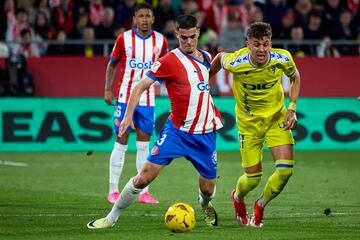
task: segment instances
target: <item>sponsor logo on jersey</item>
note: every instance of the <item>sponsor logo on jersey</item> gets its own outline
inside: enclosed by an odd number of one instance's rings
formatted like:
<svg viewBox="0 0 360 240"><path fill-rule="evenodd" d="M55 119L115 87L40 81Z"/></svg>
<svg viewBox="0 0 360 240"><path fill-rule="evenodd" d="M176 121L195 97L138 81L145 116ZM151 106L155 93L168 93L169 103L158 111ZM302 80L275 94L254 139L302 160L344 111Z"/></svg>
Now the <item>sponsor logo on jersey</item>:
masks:
<svg viewBox="0 0 360 240"><path fill-rule="evenodd" d="M133 68L139 69L146 70L150 69L153 64L151 61L146 62L142 62L135 60L137 59L133 59L129 61L129 65L132 69Z"/></svg>
<svg viewBox="0 0 360 240"><path fill-rule="evenodd" d="M261 84L255 84L247 83L243 83L243 87L250 90L263 90L272 88L277 82L279 80L275 80L275 81L267 83Z"/></svg>
<svg viewBox="0 0 360 240"><path fill-rule="evenodd" d="M210 87L210 85L208 83L204 82L199 82L197 85L198 90L202 92L205 91L209 91Z"/></svg>

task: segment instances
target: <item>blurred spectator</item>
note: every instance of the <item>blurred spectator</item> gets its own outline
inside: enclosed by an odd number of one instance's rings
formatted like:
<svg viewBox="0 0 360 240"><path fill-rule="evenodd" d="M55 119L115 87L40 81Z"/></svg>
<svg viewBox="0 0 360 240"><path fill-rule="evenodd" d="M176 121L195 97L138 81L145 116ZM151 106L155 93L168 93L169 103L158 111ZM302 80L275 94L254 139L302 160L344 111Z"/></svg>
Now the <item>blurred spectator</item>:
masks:
<svg viewBox="0 0 360 240"><path fill-rule="evenodd" d="M221 49L227 52L232 52L237 50L243 47L245 47L245 36L241 27L239 23L234 15L230 15L228 18L228 22L227 27L223 28L220 33L219 38L219 45Z"/></svg>
<svg viewBox="0 0 360 240"><path fill-rule="evenodd" d="M295 57L302 57L311 55L310 49L308 45L304 45L302 42L304 39L304 35L302 26L292 27L290 35L292 42L288 47L289 52Z"/></svg>
<svg viewBox="0 0 360 240"><path fill-rule="evenodd" d="M282 19L286 12L286 9L284 0L269 0L265 5L263 8L263 12L265 21L269 23L272 27L274 33L280 30L282 25Z"/></svg>
<svg viewBox="0 0 360 240"><path fill-rule="evenodd" d="M5 39L5 34L8 26L13 25L16 21L15 11L16 7L15 4L15 0L5 0L3 4L4 5L0 5L0 30L1 28L0 35L0 39Z"/></svg>
<svg viewBox="0 0 360 240"><path fill-rule="evenodd" d="M295 6L296 25L303 27L306 27L308 20L309 13L311 12L312 8L312 4L311 0L297 0Z"/></svg>
<svg viewBox="0 0 360 240"><path fill-rule="evenodd" d="M79 15L77 22L74 28L72 28L68 35L69 38L72 39L81 39L83 35L84 28L89 25L89 17L87 13L85 12ZM66 32L64 29L63 30Z"/></svg>
<svg viewBox="0 0 360 240"><path fill-rule="evenodd" d="M292 10L288 9L282 18L282 25L279 31L273 31L273 38L276 39L290 39L290 36L291 30L295 23L296 19L295 13Z"/></svg>
<svg viewBox="0 0 360 240"><path fill-rule="evenodd" d="M332 32L336 31L336 28L339 24L341 12L345 9L341 6L340 1L341 0L326 0L325 6L323 11L324 13L325 19L324 17L325 23L324 21L325 26L324 26L327 30Z"/></svg>
<svg viewBox="0 0 360 240"><path fill-rule="evenodd" d="M226 4L226 0L216 0L213 4L206 12L205 20L204 21L207 27L213 29L216 33L220 33L221 29L227 25L227 21L229 10L228 6Z"/></svg>
<svg viewBox="0 0 360 240"><path fill-rule="evenodd" d="M16 20L13 22L8 22L7 30L6 35L6 40L7 42L11 42L10 47L11 52L14 52L15 43L20 41L21 39L21 31L25 29L30 29L28 30L32 31L32 27L29 21L27 12L23 9L18 9L16 12Z"/></svg>
<svg viewBox="0 0 360 240"><path fill-rule="evenodd" d="M153 27L154 25L154 30L155 30L159 32L163 32L164 30L165 25L168 20L175 20L176 15L175 14L175 13L171 7L171 0L159 0L159 4L158 5L154 10L155 21Z"/></svg>
<svg viewBox="0 0 360 240"><path fill-rule="evenodd" d="M241 23L242 28L246 31L250 24L254 22L254 17L257 11L258 13L259 9L254 3L253 0L243 0L241 4L239 5L238 9L238 13L239 13L238 17Z"/></svg>
<svg viewBox="0 0 360 240"><path fill-rule="evenodd" d="M200 12L204 12L199 9L199 7L196 1L194 0L183 0L182 2L180 11L178 15L186 14L190 14L190 15L194 13L199 11L200 10ZM205 14L204 15L205 17Z"/></svg>
<svg viewBox="0 0 360 240"><path fill-rule="evenodd" d="M86 43L81 45L77 47L76 48L76 53L77 55L81 55L87 57L92 57L96 56L103 55L103 52L102 45L93 43L93 42L95 39L95 31L93 27L89 26L88 26L84 28L83 33L83 38L82 38L85 42Z"/></svg>
<svg viewBox="0 0 360 240"><path fill-rule="evenodd" d="M120 1L118 6L115 11L115 22L116 26L120 27L124 30L130 29L131 28L133 24L133 20L134 12L136 1L134 0L122 0L124 1Z"/></svg>
<svg viewBox="0 0 360 240"><path fill-rule="evenodd" d="M305 39L314 40L319 40L323 39L325 34L324 33L322 27L322 21L320 12L316 10L312 10L309 14L309 20L307 25L304 29L304 37ZM318 50L316 50L318 46L315 44L311 45L310 44L310 48L312 55L315 55L317 51Z"/></svg>
<svg viewBox="0 0 360 240"><path fill-rule="evenodd" d="M43 42L49 40L50 36L50 24L48 19L45 13L41 11L39 11L35 17L35 21L33 26L34 32L34 36L33 38L38 44L40 52L40 56L46 54L47 48L47 44Z"/></svg>
<svg viewBox="0 0 360 240"><path fill-rule="evenodd" d="M95 29L95 34L98 39L114 39L115 37L115 31L114 16L114 12L113 8L109 7L105 7L103 17L102 15L102 20L100 24L101 25L96 26Z"/></svg>
<svg viewBox="0 0 360 240"><path fill-rule="evenodd" d="M57 33L56 39L58 42L58 44L50 44L47 51L47 55L70 55L73 53L70 45L66 44L67 35L66 34L64 30L59 30Z"/></svg>
<svg viewBox="0 0 360 240"><path fill-rule="evenodd" d="M319 46L317 50L317 56L320 57L340 57L340 53L337 49L337 48L332 45L330 37L326 36L323 40Z"/></svg>
<svg viewBox="0 0 360 240"><path fill-rule="evenodd" d="M22 9L26 9L26 10L28 14L29 22L33 23L34 22L37 11L35 7L33 5L34 0L16 0L16 7Z"/></svg>
<svg viewBox="0 0 360 240"><path fill-rule="evenodd" d="M335 26L334 31L332 35L332 39L350 40L354 40L356 36L355 32L352 28L351 22L352 20L352 15L350 11L349 10L345 10L341 13L340 18L340 20L336 27ZM350 45L343 44L337 48L339 49L339 50L342 55L355 55L356 51L355 47Z"/></svg>
<svg viewBox="0 0 360 240"><path fill-rule="evenodd" d="M13 54L16 55L22 55L26 57L26 58L31 57L39 57L40 55L39 49L36 43L33 42L33 40L32 31L28 29L23 29L21 32L21 39L20 43L15 44L15 46L13 50L14 51Z"/></svg>
<svg viewBox="0 0 360 240"><path fill-rule="evenodd" d="M102 0L90 0L89 7L89 17L91 25L95 27L99 25L102 21L104 13L104 6Z"/></svg>
<svg viewBox="0 0 360 240"><path fill-rule="evenodd" d="M51 12L50 7L48 3L48 0L36 0L34 4L34 5L37 10L37 12L42 12L46 14L47 20L48 18L50 22L51 16Z"/></svg>
<svg viewBox="0 0 360 240"><path fill-rule="evenodd" d="M165 24L164 29L162 33L165 37L169 40L175 39L175 35L176 25L175 20L167 20Z"/></svg>
<svg viewBox="0 0 360 240"><path fill-rule="evenodd" d="M52 26L57 30L63 30L68 34L73 28L74 23L73 22L74 13L73 10L73 1L71 0L53 0L49 1L51 9L51 19L50 21Z"/></svg>

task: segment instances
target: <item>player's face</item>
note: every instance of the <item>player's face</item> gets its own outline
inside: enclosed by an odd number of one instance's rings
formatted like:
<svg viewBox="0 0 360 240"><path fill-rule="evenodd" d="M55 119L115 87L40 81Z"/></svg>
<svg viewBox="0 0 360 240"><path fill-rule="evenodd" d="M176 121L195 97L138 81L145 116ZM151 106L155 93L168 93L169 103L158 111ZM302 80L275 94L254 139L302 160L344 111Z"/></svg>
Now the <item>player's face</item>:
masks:
<svg viewBox="0 0 360 240"><path fill-rule="evenodd" d="M180 47L183 51L189 54L192 54L196 50L198 42L199 33L199 29L195 27L194 28L186 29L180 29L176 31L176 37L178 38Z"/></svg>
<svg viewBox="0 0 360 240"><path fill-rule="evenodd" d="M149 9L139 9L135 14L135 15L133 18L134 22L137 27L140 34L144 34L146 35L151 31L152 25L154 21L154 17L151 10Z"/></svg>
<svg viewBox="0 0 360 240"><path fill-rule="evenodd" d="M272 46L272 42L270 38L266 37L261 38L263 39L250 38L247 42L247 46L250 50L251 61L255 64L259 66L266 64L269 58L269 53Z"/></svg>

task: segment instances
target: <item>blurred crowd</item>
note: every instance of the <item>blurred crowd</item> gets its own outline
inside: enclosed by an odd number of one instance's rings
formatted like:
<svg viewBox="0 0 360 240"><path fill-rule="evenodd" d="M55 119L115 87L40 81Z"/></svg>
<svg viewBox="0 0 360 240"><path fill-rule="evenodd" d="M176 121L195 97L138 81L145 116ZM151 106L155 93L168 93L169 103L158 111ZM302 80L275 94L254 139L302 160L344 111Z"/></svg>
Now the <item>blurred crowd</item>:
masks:
<svg viewBox="0 0 360 240"><path fill-rule="evenodd" d="M174 33L176 17L181 14L193 14L198 18L201 28L200 46L215 55L220 50L233 51L245 46L245 38L247 29L252 22L263 21L270 23L273 28L273 39L276 43L287 40L291 40L285 47L295 56L329 56L360 55L360 44L348 44L332 45L333 40L351 40L360 42L360 0L156 0L148 1L154 8L155 21L153 29L162 33L168 38L170 43L176 44ZM90 57L104 54L104 45L99 40L113 40L122 32L131 28L133 23L132 19L136 3L145 1L127 0L3 0L0 7L0 54L7 50L13 55L35 56L52 55L78 55ZM85 44L74 45L68 44L51 44L52 40L57 40L57 43L64 43L70 40L82 40ZM314 44L303 44L303 40L319 40Z"/></svg>

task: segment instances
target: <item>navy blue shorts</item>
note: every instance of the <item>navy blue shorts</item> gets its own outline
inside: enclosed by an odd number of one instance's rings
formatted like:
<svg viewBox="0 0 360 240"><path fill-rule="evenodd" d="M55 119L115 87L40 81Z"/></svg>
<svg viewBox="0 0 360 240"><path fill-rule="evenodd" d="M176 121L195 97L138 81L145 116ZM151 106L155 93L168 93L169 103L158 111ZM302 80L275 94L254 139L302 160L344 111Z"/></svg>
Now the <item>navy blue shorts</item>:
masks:
<svg viewBox="0 0 360 240"><path fill-rule="evenodd" d="M207 179L212 179L216 178L217 163L216 140L216 132L214 132L203 134L192 134L184 132L173 126L172 122L168 119L164 127L160 133L157 140L147 158L152 163L160 165L169 165L174 158L184 157L192 163L199 173L202 176Z"/></svg>
<svg viewBox="0 0 360 240"><path fill-rule="evenodd" d="M139 105L135 107L135 108L133 116L133 121L136 128L138 128L149 135L152 135L153 133L155 122L155 110L153 106L139 106ZM126 103L122 103L116 102L115 106L114 115L114 130L116 134L119 132L119 126L124 117L127 106L127 104ZM127 130L128 131L132 130L130 126Z"/></svg>

